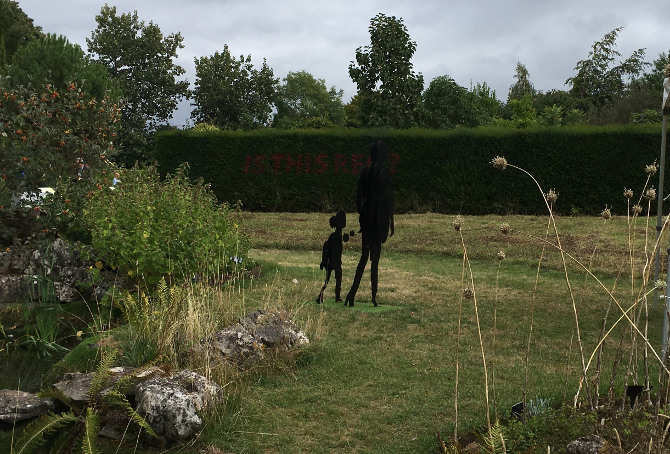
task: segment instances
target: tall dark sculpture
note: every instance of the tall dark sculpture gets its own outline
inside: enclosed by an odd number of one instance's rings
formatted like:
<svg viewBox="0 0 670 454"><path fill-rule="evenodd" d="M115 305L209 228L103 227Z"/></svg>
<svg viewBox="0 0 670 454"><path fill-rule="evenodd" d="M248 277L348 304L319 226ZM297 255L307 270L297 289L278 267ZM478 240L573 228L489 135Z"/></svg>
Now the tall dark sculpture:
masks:
<svg viewBox="0 0 670 454"><path fill-rule="evenodd" d="M349 234L342 232L346 224L346 214L342 209L329 219L330 227L336 229L324 243L322 251L322 257L320 265L320 269L326 269L326 275L325 281L316 300L317 303L322 303L325 289L331 277L332 272L335 272L336 285L335 286L335 296L336 302L341 302L342 262L342 258L343 242L349 241ZM351 235L355 234L352 230Z"/></svg>
<svg viewBox="0 0 670 454"><path fill-rule="evenodd" d="M360 230L362 234L362 252L352 286L345 299L345 305L353 306L356 293L369 258L371 262L371 279L372 301L373 305L377 306L376 298L378 285L378 267L382 244L387 240L390 230L390 236L394 235L394 209L392 183L389 169L383 166L387 153L386 144L380 141L372 144L369 149L370 157L370 165L362 169L358 180L356 198L356 205L359 216Z"/></svg>

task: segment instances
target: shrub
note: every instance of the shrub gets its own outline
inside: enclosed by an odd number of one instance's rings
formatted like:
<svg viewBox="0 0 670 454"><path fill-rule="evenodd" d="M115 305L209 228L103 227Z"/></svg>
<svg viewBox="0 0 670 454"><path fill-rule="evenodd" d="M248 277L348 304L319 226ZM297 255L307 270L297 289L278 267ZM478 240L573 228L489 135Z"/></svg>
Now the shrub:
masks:
<svg viewBox="0 0 670 454"><path fill-rule="evenodd" d="M118 105L108 96L99 101L71 82L63 91L49 84L38 87L11 87L6 78L0 77L0 216L6 225L12 225L12 220L26 215L24 208L37 211L40 222L34 228L59 228L61 233L76 232L81 233L81 207L86 200L84 196L96 186L104 183L104 174L111 171L111 164L106 157L114 152L112 141L120 113ZM18 194L39 192L37 187L52 187L56 192L42 203L31 207L11 206Z"/></svg>
<svg viewBox="0 0 670 454"><path fill-rule="evenodd" d="M135 168L123 171L120 175L121 182L112 188L103 187L93 193L86 211L86 220L91 230L92 246L109 265L136 280L138 284L153 285L165 276L169 282L174 278L190 277L194 275L221 276L228 273L246 258L249 247L247 238L239 232L238 227L231 219L229 206L219 204L207 185L189 180L184 166L161 182L155 167L144 169Z"/></svg>

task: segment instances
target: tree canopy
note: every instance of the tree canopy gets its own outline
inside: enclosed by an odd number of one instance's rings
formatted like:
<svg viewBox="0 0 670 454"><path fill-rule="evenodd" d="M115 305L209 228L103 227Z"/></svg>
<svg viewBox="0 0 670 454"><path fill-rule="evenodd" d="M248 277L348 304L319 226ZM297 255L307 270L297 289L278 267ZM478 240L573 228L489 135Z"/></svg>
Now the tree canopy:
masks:
<svg viewBox="0 0 670 454"><path fill-rule="evenodd" d="M242 55L237 59L231 55L229 48L225 45L222 53L216 52L213 56L195 58L196 79L193 94L193 109L191 116L196 123L208 123L223 129L251 129L269 125L279 81L264 59L261 69L255 69L251 61L251 55Z"/></svg>
<svg viewBox="0 0 670 454"><path fill-rule="evenodd" d="M0 65L10 63L13 56L17 49L31 40L40 37L42 33L41 27L35 26L32 19L25 14L16 1L8 0L0 0Z"/></svg>
<svg viewBox="0 0 670 454"><path fill-rule="evenodd" d="M87 39L88 50L95 60L106 66L111 77L117 81L123 93L122 127L120 133L120 145L123 149L126 163L131 164L137 159L144 160L149 136L159 125L167 123L181 99L188 96L188 82L176 79L186 71L174 62L178 49L183 48L181 34L176 32L165 37L157 24L139 21L137 11L118 15L115 7L104 5L96 19L97 27Z"/></svg>
<svg viewBox="0 0 670 454"><path fill-rule="evenodd" d="M356 64L352 61L349 66L349 74L353 82L357 85L358 95L361 99L361 112L364 126L387 126L404 128L416 126L421 123L421 95L424 84L423 75L414 73L411 59L416 49L416 42L412 41L402 19L380 13L371 19L369 28L370 44L356 49Z"/></svg>
<svg viewBox="0 0 670 454"><path fill-rule="evenodd" d="M327 90L325 80L315 78L309 73L304 71L289 72L278 91L276 103L277 112L274 117L273 126L284 129L299 128L315 128L322 127L343 126L345 118L342 101L343 90L337 90L334 86Z"/></svg>

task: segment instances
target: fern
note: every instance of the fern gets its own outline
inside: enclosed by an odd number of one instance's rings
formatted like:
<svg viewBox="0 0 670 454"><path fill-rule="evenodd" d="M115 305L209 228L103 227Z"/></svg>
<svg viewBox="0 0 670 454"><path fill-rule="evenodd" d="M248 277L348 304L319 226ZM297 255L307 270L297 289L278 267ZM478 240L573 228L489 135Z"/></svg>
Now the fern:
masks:
<svg viewBox="0 0 670 454"><path fill-rule="evenodd" d="M116 350L102 355L100 362L90 384L87 394L89 402L94 402L97 395L107 384L109 379L112 374L110 370L112 367L116 358Z"/></svg>
<svg viewBox="0 0 670 454"><path fill-rule="evenodd" d="M488 453L495 454L506 454L506 449L503 428L499 421L495 421L497 422L491 427L489 434L485 437L486 448Z"/></svg>
<svg viewBox="0 0 670 454"><path fill-rule="evenodd" d="M100 426L100 416L90 407L87 408L86 416L84 421L85 425L85 429L82 441L82 450L83 454L98 454L97 443Z"/></svg>
<svg viewBox="0 0 670 454"><path fill-rule="evenodd" d="M46 442L46 437L52 433L69 424L74 423L78 420L77 416L71 412L58 414L47 413L28 425L24 431L23 435L17 444L17 448L13 450L14 454L25 454L33 452Z"/></svg>
<svg viewBox="0 0 670 454"><path fill-rule="evenodd" d="M73 403L71 398L66 395L60 390L54 387L49 388L41 391L37 393L37 397L44 398L56 399L60 401L68 407L72 409Z"/></svg>
<svg viewBox="0 0 670 454"><path fill-rule="evenodd" d="M113 390L106 394L103 398L106 404L112 407L115 407L124 410L131 419L153 437L157 438L158 436L144 418L132 408L125 395L115 390Z"/></svg>

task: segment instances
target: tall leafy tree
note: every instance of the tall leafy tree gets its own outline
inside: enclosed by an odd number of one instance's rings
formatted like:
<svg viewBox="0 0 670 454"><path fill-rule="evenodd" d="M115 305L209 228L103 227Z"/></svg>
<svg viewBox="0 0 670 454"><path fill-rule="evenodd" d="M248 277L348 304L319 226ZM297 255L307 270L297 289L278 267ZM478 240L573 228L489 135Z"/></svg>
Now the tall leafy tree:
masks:
<svg viewBox="0 0 670 454"><path fill-rule="evenodd" d="M369 28L370 38L370 45L356 49L356 64L352 61L349 66L349 74L353 82L357 85L358 95L361 99L361 110L364 126L413 127L421 122L421 96L424 84L423 75L414 73L411 59L416 49L416 42L412 41L402 19L380 13L371 19Z"/></svg>
<svg viewBox="0 0 670 454"><path fill-rule="evenodd" d="M532 96L536 93L533 85L530 81L530 75L525 65L520 62L517 62L514 78L516 79L515 83L509 88L508 101L515 99L520 100L527 94Z"/></svg>
<svg viewBox="0 0 670 454"><path fill-rule="evenodd" d="M174 62L178 49L183 48L181 34L176 32L165 37L157 24L140 21L136 12L117 15L116 7L105 5L96 17L97 27L92 33L91 38L87 38L88 52L92 54L93 58L106 66L111 77L117 81L123 92L124 102L122 113L122 127L119 135L125 164L132 164L136 160L146 160L150 135L160 124L164 124L171 118L180 100L188 95L188 82L176 80L186 71Z"/></svg>
<svg viewBox="0 0 670 454"><path fill-rule="evenodd" d="M255 69L251 62L251 54L246 57L242 55L237 59L231 55L229 48L225 45L222 53L216 52L213 56L195 58L196 79L192 97L194 107L191 116L196 123L208 123L224 129L252 129L269 125L279 81L264 59L261 69Z"/></svg>
<svg viewBox="0 0 670 454"><path fill-rule="evenodd" d="M10 0L0 0L0 56L4 55L4 61L0 60L0 64L9 64L13 55L19 47L27 43L32 39L39 38L42 34L41 28L34 25L33 20L26 15L20 7L18 2Z"/></svg>
<svg viewBox="0 0 670 454"><path fill-rule="evenodd" d="M345 119L342 101L343 90L337 90L334 86L328 89L323 79L317 79L305 70L296 72L289 72L278 91L276 103L277 112L274 117L273 126L281 129L330 127L335 126L343 126Z"/></svg>
<svg viewBox="0 0 670 454"><path fill-rule="evenodd" d="M601 40L594 43L587 58L578 62L575 67L577 74L565 82L571 86L570 94L579 100L579 107L586 112L593 108L596 112L601 110L623 92L628 82L640 75L642 71L647 64L644 60L645 52L643 48L636 50L625 60L617 62L617 58L622 55L615 50L616 40L623 27L618 27L606 34Z"/></svg>

